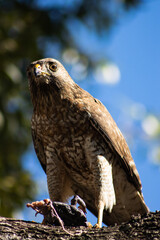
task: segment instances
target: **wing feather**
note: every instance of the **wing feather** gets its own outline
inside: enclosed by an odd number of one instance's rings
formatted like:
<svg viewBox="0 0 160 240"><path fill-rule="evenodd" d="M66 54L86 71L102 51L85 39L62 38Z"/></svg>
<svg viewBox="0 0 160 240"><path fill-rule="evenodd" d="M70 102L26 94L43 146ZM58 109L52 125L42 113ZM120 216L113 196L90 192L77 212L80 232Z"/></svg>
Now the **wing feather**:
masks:
<svg viewBox="0 0 160 240"><path fill-rule="evenodd" d="M94 98L87 92L83 90L83 92L81 96L77 99L76 104L78 106L77 110L81 112L83 117L85 113L85 115L89 120L92 125L101 135L105 141L108 146L118 155L120 163L123 167L126 172L129 181L130 181L135 185L136 189L140 192L142 187L139 175L136 169L136 167L128 146L121 132L117 126L115 122L106 108L100 101ZM82 101L81 99L83 99L83 103Z"/></svg>

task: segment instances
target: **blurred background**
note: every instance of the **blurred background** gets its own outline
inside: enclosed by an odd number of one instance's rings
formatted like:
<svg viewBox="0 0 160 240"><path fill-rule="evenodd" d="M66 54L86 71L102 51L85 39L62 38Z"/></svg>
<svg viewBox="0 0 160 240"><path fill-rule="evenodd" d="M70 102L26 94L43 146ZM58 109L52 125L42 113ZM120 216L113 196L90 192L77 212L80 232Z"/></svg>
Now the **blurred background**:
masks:
<svg viewBox="0 0 160 240"><path fill-rule="evenodd" d="M26 67L31 61L46 57L53 57L62 62L74 80L83 88L102 101L109 111L123 133L127 141L134 159L142 181L144 198L151 211L159 210L160 193L159 189L160 179L160 19L159 15L160 9L160 1L156 0L143 1L139 0L87 0L58 0L54 1L48 0L0 0L0 215L7 217L16 217L27 220L41 221L40 217L35 218L33 210L26 209L25 203L35 200L40 200L48 197L46 177L36 157L31 139L30 122L32 110L26 74ZM97 223L95 218L88 211L87 218L93 224Z"/></svg>

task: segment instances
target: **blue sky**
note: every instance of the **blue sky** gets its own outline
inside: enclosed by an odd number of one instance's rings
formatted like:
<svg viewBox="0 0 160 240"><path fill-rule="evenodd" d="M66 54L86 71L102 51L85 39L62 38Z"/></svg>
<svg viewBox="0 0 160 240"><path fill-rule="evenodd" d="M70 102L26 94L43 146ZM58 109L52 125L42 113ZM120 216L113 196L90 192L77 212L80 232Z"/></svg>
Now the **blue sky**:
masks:
<svg viewBox="0 0 160 240"><path fill-rule="evenodd" d="M117 66L121 75L120 80L117 84L111 85L100 83L95 80L92 82L79 82L80 86L84 88L103 102L108 109L127 139L130 148L142 181L144 198L151 211L159 210L159 205L160 193L159 189L160 177L160 169L158 165L153 164L152 159L153 155L151 154L154 148L160 144L157 140L147 135L143 128L143 123L148 114L154 114L158 118L160 115L160 19L159 15L160 11L160 1L143 1L145 2L138 10L134 10L129 13L125 14L115 26L109 36L109 39L103 38L98 49L104 52L104 56ZM48 197L46 189L46 178L35 156L31 150L30 154L27 154L28 162L27 168L32 169L32 175L39 183L40 188L44 190L44 195L41 190L39 197L44 198ZM130 110L134 106L138 107L139 114L139 118L133 116ZM96 223L96 219L88 212L87 217L92 224ZM28 219L36 221L31 210ZM33 160L36 165L33 171ZM46 56L50 58L55 56ZM95 44L94 39L92 44Z"/></svg>
<svg viewBox="0 0 160 240"><path fill-rule="evenodd" d="M143 1L146 2L139 10L129 15L127 15L115 29L112 39L108 47L108 51L113 60L117 63L121 71L122 79L119 89L124 92L124 94L128 96L134 100L142 103L148 107L152 111L159 111L160 107L160 103L159 90L158 86L160 86L160 66L159 68L160 60L160 17L159 19L160 1Z"/></svg>

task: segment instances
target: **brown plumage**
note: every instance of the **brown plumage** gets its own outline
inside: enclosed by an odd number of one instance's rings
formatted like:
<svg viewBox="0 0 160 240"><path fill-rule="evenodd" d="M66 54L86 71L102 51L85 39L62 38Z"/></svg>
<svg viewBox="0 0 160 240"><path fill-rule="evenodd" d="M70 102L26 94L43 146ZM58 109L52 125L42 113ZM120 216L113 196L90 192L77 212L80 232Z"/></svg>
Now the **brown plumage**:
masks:
<svg viewBox="0 0 160 240"><path fill-rule="evenodd" d="M103 222L109 225L126 221L130 219L132 214L143 214L149 211L144 201L141 190L141 182L135 165L126 142L122 134L116 124L107 110L101 102L79 87L71 78L61 63L54 59L47 58L33 62L27 70L32 101L33 105L32 128L32 134L35 149L40 162L47 175L47 179L50 198L57 201L65 201L74 194L78 194L86 203L88 209L98 217L98 225L101 226L103 217Z"/></svg>

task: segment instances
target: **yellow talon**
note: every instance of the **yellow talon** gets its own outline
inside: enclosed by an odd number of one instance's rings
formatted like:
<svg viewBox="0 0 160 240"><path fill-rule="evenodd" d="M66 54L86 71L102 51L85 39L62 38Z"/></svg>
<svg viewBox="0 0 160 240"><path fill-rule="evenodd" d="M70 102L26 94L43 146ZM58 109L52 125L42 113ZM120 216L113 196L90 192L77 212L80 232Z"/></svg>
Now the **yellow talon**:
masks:
<svg viewBox="0 0 160 240"><path fill-rule="evenodd" d="M89 222L87 222L87 227L91 229L93 227L91 223Z"/></svg>
<svg viewBox="0 0 160 240"><path fill-rule="evenodd" d="M100 226L98 223L94 225L94 228L98 229L102 227Z"/></svg>

